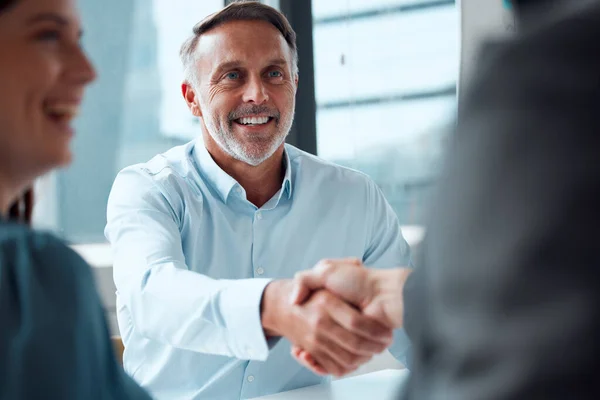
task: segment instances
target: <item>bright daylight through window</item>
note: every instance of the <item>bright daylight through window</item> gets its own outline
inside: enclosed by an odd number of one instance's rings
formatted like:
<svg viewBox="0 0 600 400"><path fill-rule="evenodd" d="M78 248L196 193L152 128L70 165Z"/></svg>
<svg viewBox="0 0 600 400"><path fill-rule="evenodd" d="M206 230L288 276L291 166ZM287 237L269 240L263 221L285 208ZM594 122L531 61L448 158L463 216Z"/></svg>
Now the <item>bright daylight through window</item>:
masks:
<svg viewBox="0 0 600 400"><path fill-rule="evenodd" d="M444 126L451 121L456 109L456 81L458 66L458 14L453 0L312 0L318 155L324 158L366 172L380 186L404 225L422 225L426 199L437 174L447 131ZM80 4L85 28L84 45L99 73L99 78L88 91L82 113L76 124L77 136L73 145L75 160L70 168L46 177L37 185L38 202L34 219L38 227L51 229L72 243L102 243L107 198L116 173L125 166L149 160L154 155L186 142L200 134L197 121L192 118L180 94L181 71L178 50L196 22L223 6L223 0L80 0Z"/></svg>

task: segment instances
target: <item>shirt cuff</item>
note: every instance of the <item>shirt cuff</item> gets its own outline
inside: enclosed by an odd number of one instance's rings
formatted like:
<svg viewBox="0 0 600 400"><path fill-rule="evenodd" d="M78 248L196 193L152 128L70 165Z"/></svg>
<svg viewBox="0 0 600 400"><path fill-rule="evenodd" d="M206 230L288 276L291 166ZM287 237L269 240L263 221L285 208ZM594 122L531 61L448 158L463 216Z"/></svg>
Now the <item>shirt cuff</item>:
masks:
<svg viewBox="0 0 600 400"><path fill-rule="evenodd" d="M221 294L221 313L230 336L230 348L236 358L244 360L257 360L262 361L266 360L269 354L270 347L265 336L261 321L260 309L263 293L266 287L272 280L268 279L244 279L227 286Z"/></svg>

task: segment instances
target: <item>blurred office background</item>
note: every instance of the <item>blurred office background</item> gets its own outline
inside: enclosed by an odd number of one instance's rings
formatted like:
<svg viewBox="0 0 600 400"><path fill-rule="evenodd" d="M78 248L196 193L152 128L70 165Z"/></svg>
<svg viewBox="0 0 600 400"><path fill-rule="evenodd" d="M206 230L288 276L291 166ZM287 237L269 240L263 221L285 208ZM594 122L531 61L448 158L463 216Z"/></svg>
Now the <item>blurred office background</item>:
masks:
<svg viewBox="0 0 600 400"><path fill-rule="evenodd" d="M399 217L409 241L416 243L419 239L427 201L439 170L448 130L456 111L456 84L459 66L459 16L454 0L263 0L286 13L297 33L300 58L300 82L295 123L288 142L326 159L366 172L380 186ZM146 161L158 153L191 140L200 134L198 123L189 113L180 93L182 74L178 53L180 44L189 36L193 25L228 2L224 0L79 0L85 31L83 42L99 73L99 79L88 91L82 114L76 123L78 134L74 142L75 161L70 168L48 176L39 182L35 222L38 227L50 229L74 245L96 268L101 293L114 331L114 293L109 251L103 234L106 203L114 177L125 166Z"/></svg>
<svg viewBox="0 0 600 400"><path fill-rule="evenodd" d="M288 141L329 160L363 171L372 177L382 189L403 225L417 226L423 223L425 203L437 174L447 132L443 127L451 121L456 109L456 84L459 54L459 17L453 0L280 0L264 2L277 6L286 13L297 31L300 48L300 88L295 127ZM121 168L131 164L146 161L158 153L199 136L199 124L189 113L180 93L181 71L177 50L196 22L223 6L223 0L108 0L80 0L85 28L84 45L97 67L100 77L89 91L77 128L78 135L74 143L75 161L71 167L40 182L40 205L36 214L36 225L52 229L71 243L104 243L105 205L114 177Z"/></svg>

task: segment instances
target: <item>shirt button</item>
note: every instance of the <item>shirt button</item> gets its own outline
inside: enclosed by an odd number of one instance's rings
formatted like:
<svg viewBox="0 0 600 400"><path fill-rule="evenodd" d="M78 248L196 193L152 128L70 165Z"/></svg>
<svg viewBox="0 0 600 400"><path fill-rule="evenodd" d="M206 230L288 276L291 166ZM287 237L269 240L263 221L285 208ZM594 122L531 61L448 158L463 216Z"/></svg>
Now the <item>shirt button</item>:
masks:
<svg viewBox="0 0 600 400"><path fill-rule="evenodd" d="M256 214L256 218L259 220L262 220L263 217L261 212L257 212Z"/></svg>
<svg viewBox="0 0 600 400"><path fill-rule="evenodd" d="M249 375L247 379L248 381L249 382L253 382L255 378L253 377L255 376L250 375L250 377Z"/></svg>
<svg viewBox="0 0 600 400"><path fill-rule="evenodd" d="M238 187L236 190L238 194L242 194L243 191L242 188Z"/></svg>
<svg viewBox="0 0 600 400"><path fill-rule="evenodd" d="M256 273L259 275L263 275L265 271L264 270L262 267L258 267L260 268L257 268Z"/></svg>

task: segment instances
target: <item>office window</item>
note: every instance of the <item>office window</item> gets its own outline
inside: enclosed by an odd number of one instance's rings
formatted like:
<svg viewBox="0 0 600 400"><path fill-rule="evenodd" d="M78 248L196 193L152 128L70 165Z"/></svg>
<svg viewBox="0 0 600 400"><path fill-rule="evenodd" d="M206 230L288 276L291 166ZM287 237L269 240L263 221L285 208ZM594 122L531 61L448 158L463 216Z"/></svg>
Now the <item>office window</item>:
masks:
<svg viewBox="0 0 600 400"><path fill-rule="evenodd" d="M459 17L453 1L435 0L312 0L315 77L315 89L317 105L317 149L321 157L362 171L370 175L381 188L398 215L402 225L418 225L423 223L426 201L438 172L448 126L456 113L456 86L459 62Z"/></svg>
<svg viewBox="0 0 600 400"><path fill-rule="evenodd" d="M51 229L72 243L105 242L103 233L108 195L117 172L125 166L146 161L155 155L172 147L186 142L200 134L199 127L188 111L180 93L182 74L178 53L180 45L190 34L194 24L223 6L223 0L80 0L79 5L85 32L83 43L99 74L98 80L88 89L81 116L76 122L77 134L72 147L75 156L73 164L66 170L43 177L37 188L38 202L36 206L35 223L38 227Z"/></svg>

